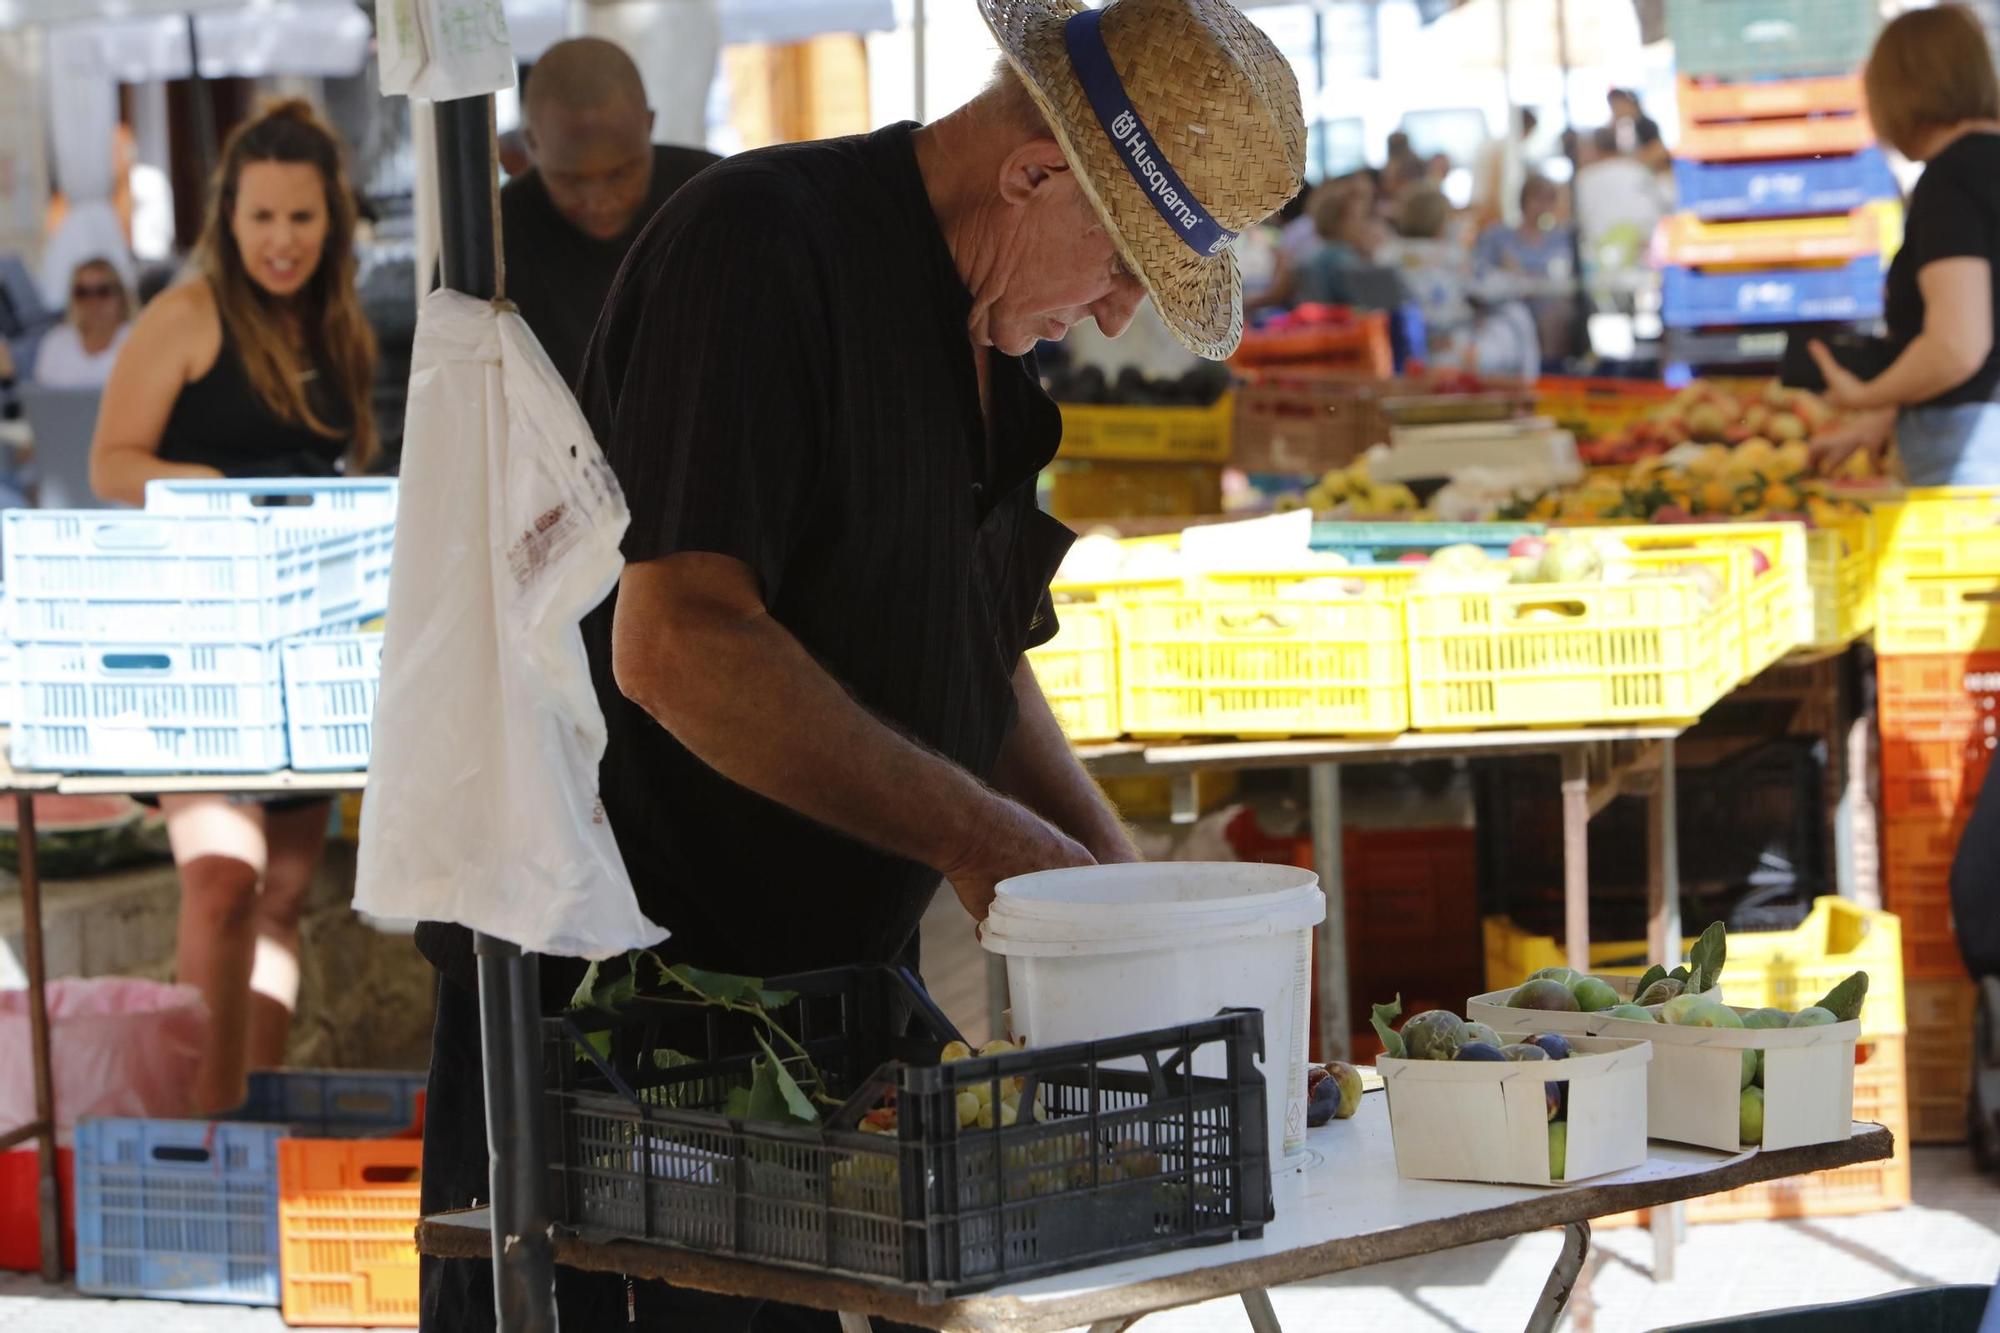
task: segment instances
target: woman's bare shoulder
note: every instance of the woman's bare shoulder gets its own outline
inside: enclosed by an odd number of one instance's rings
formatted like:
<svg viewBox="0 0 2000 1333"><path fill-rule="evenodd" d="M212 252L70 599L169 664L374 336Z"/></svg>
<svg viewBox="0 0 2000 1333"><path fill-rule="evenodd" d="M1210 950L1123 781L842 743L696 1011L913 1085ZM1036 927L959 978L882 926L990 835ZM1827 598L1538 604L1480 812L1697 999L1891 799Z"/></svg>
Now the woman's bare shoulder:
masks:
<svg viewBox="0 0 2000 1333"><path fill-rule="evenodd" d="M191 364L212 362L220 340L220 319L213 292L207 280L193 275L163 290L141 311L128 340L156 350L176 352Z"/></svg>

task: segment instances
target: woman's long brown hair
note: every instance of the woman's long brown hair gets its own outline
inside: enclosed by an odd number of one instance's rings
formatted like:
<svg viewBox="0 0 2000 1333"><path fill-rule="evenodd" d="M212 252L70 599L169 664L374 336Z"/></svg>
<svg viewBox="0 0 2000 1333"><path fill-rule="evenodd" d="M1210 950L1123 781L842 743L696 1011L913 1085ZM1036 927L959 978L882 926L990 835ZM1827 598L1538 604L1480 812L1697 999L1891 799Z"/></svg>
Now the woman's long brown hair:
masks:
<svg viewBox="0 0 2000 1333"><path fill-rule="evenodd" d="M284 319L287 306L294 308L309 354L328 371L332 390L347 404L353 423L347 462L348 475L358 475L372 459L377 442L370 402L376 343L357 296L355 242L357 211L335 134L304 100L285 100L271 105L233 131L223 149L198 250L197 266L214 290L220 315L256 395L274 415L334 439L343 434L314 413L307 391L311 363L303 364ZM316 269L295 296L282 299L270 295L250 277L230 225L243 167L254 162L301 163L317 167L325 187L328 230Z"/></svg>

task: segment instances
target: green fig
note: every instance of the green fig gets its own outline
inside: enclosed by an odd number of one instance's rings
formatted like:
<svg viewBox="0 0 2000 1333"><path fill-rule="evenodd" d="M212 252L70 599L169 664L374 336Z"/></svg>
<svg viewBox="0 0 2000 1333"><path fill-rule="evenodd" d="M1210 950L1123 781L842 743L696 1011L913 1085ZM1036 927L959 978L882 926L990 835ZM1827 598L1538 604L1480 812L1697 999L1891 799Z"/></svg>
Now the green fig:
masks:
<svg viewBox="0 0 2000 1333"><path fill-rule="evenodd" d="M1811 1006L1793 1015L1788 1025L1791 1029L1834 1024L1839 1021L1832 1012L1820 1006Z"/></svg>
<svg viewBox="0 0 2000 1333"><path fill-rule="evenodd" d="M1566 1140L1567 1126L1566 1122L1558 1121L1548 1124L1549 1164L1549 1175L1552 1180L1560 1180L1566 1176Z"/></svg>
<svg viewBox="0 0 2000 1333"><path fill-rule="evenodd" d="M1506 1003L1508 1008L1529 1009L1549 1011L1576 1012L1581 1010L1577 1000L1566 986L1551 978L1537 978L1526 982L1512 993Z"/></svg>
<svg viewBox="0 0 2000 1333"><path fill-rule="evenodd" d="M1465 1040L1465 1023L1459 1016L1446 1010L1430 1010L1415 1015L1405 1022L1401 1034L1410 1059L1425 1060L1451 1060Z"/></svg>
<svg viewBox="0 0 2000 1333"><path fill-rule="evenodd" d="M1572 988L1572 995L1583 1012L1600 1012L1616 1006L1620 1001L1619 993L1607 982L1592 976L1580 979Z"/></svg>
<svg viewBox="0 0 2000 1333"><path fill-rule="evenodd" d="M1763 1138L1765 1102L1762 1088L1751 1086L1741 1090L1739 1102L1739 1135L1741 1143L1746 1146L1760 1145Z"/></svg>
<svg viewBox="0 0 2000 1333"><path fill-rule="evenodd" d="M1606 1017L1638 1022L1652 1023L1657 1022L1654 1012L1636 1003L1622 1003L1604 1011Z"/></svg>
<svg viewBox="0 0 2000 1333"><path fill-rule="evenodd" d="M1469 1043L1475 1041L1484 1042L1496 1048L1504 1044L1495 1031L1486 1024L1468 1021L1465 1025L1465 1041Z"/></svg>
<svg viewBox="0 0 2000 1333"><path fill-rule="evenodd" d="M1532 974L1529 980L1544 979L1554 980L1567 987L1573 987L1581 975L1574 970L1565 966L1555 966L1541 969Z"/></svg>

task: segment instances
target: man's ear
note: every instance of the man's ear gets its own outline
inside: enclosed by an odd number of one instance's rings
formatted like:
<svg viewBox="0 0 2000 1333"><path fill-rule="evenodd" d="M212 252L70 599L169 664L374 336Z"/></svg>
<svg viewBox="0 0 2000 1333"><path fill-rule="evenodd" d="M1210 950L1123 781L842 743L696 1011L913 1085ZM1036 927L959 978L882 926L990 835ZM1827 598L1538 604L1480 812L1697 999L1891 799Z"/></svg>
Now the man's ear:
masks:
<svg viewBox="0 0 2000 1333"><path fill-rule="evenodd" d="M1001 198L1011 204L1025 203L1052 180L1069 170L1063 151L1053 138L1043 136L1030 139L1008 155L1001 165L998 184Z"/></svg>
<svg viewBox="0 0 2000 1333"><path fill-rule="evenodd" d="M521 129L522 144L531 162L537 162L539 155L537 137L531 125L524 120Z"/></svg>

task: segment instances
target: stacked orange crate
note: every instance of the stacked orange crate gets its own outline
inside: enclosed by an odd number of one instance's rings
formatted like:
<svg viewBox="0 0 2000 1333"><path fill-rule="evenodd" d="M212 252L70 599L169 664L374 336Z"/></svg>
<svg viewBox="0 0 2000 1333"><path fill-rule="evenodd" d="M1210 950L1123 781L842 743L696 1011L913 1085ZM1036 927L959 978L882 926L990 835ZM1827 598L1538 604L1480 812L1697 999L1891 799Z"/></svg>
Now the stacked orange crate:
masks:
<svg viewBox="0 0 2000 1333"><path fill-rule="evenodd" d="M1971 1065L1972 984L1965 973L1950 914L1951 861L2000 736L2000 651L1953 654L1885 654L1878 659L1884 856L1884 905L1902 919L1907 987L1912 1138L1919 1142L1962 1142Z"/></svg>

